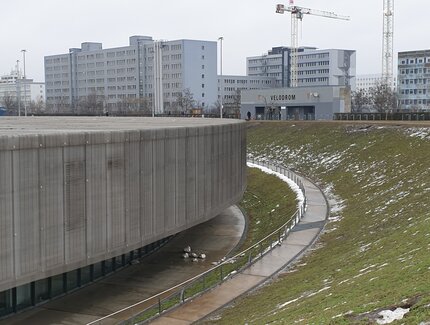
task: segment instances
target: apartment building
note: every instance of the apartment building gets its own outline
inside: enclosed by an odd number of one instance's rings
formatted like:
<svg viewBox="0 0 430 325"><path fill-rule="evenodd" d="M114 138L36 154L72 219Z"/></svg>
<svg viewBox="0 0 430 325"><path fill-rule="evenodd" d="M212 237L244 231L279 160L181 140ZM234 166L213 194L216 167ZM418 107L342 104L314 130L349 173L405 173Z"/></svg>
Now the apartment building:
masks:
<svg viewBox="0 0 430 325"><path fill-rule="evenodd" d="M181 109L177 104L177 99L185 89L189 89L198 105L204 108L214 104L217 99L217 43L210 41L188 40L184 39L172 41L154 41L150 36L132 36L129 40L129 45L122 47L103 49L102 44L90 42L82 43L81 48L71 48L67 54L45 56L45 71L47 107L55 111L71 109L78 109L89 104L103 107L103 111L113 111L123 109L138 109L147 108L151 111L160 114Z"/></svg>

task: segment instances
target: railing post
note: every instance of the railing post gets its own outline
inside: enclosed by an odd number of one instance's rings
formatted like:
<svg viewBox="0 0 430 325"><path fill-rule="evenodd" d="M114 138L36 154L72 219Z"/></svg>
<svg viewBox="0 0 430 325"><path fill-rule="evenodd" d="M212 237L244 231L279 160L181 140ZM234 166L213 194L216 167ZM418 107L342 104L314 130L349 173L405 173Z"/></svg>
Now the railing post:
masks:
<svg viewBox="0 0 430 325"><path fill-rule="evenodd" d="M259 245L260 247L260 257L264 256L263 255L262 244L261 241Z"/></svg>
<svg viewBox="0 0 430 325"><path fill-rule="evenodd" d="M248 264L251 264L252 256L252 250L250 250L248 258Z"/></svg>
<svg viewBox="0 0 430 325"><path fill-rule="evenodd" d="M204 274L202 278L203 286L203 290L205 290L205 276Z"/></svg>
<svg viewBox="0 0 430 325"><path fill-rule="evenodd" d="M183 302L184 302L185 292L185 286L184 286L181 291L180 296L180 301Z"/></svg>
<svg viewBox="0 0 430 325"><path fill-rule="evenodd" d="M158 304L159 310L159 314L161 314L161 297L158 297Z"/></svg>
<svg viewBox="0 0 430 325"><path fill-rule="evenodd" d="M220 277L221 277L220 279L222 282L223 278L223 264L221 264L220 267Z"/></svg>

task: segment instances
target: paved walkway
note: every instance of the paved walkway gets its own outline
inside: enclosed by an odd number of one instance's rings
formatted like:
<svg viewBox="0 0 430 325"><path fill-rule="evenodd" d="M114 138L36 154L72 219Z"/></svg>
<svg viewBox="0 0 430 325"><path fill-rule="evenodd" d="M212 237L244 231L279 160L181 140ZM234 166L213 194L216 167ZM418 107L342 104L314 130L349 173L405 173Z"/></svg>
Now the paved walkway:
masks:
<svg viewBox="0 0 430 325"><path fill-rule="evenodd" d="M292 231L285 241L281 245L270 252L246 270L205 294L191 301L184 304L150 323L160 325L160 324L179 325L190 324L202 319L231 302L232 300L256 287L278 272L293 261L314 243L324 226L329 211L327 202L322 192L312 183L306 179L302 179L305 188L307 200L307 209L305 214L301 221Z"/></svg>
<svg viewBox="0 0 430 325"><path fill-rule="evenodd" d="M245 226L245 220L241 210L234 206L228 209L214 219L183 232L175 237L158 251L143 259L139 264L128 267L75 292L32 309L0 321L0 325L13 324L39 325L52 324L85 324L127 307L183 282L213 267L210 262L217 261L228 254L239 242L243 234ZM183 248L188 245L197 251L205 252L208 256L206 260L196 263L189 260L183 260L181 256ZM116 324L120 320L126 319L132 315L124 313L103 321L103 324Z"/></svg>

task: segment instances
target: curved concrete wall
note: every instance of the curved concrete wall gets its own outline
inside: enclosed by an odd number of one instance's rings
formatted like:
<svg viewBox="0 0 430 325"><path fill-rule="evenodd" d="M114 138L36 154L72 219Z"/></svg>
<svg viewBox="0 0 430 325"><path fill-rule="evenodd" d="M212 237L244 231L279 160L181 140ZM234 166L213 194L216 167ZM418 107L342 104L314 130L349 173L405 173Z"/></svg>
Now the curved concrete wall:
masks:
<svg viewBox="0 0 430 325"><path fill-rule="evenodd" d="M0 120L0 143L0 291L98 262L128 252L212 218L241 198L246 185L246 125L237 121L194 119L131 119L100 118L96 119L63 119L27 118L24 123L17 119ZM4 132L10 123L12 132Z"/></svg>

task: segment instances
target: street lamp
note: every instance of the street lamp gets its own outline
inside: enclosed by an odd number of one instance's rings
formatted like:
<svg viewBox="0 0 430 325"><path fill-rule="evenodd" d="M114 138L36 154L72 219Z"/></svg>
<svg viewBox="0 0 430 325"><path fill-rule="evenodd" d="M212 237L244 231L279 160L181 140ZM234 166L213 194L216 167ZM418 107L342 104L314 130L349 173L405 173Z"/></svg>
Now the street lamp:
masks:
<svg viewBox="0 0 430 325"><path fill-rule="evenodd" d="M24 49L20 51L23 53L23 65L24 73L23 77L24 85L24 106L25 116L27 116L27 112L26 95L26 65L25 56L27 51Z"/></svg>
<svg viewBox="0 0 430 325"><path fill-rule="evenodd" d="M16 68L17 72L16 81L16 96L18 104L18 116L22 115L21 114L21 94L20 96L21 90L20 80L19 63L21 61L17 60L16 62L17 62Z"/></svg>
<svg viewBox="0 0 430 325"><path fill-rule="evenodd" d="M221 93L220 112L220 117L222 120L223 116L223 97L224 89L223 70L223 37L219 37L218 39L220 42L220 73L221 89Z"/></svg>

